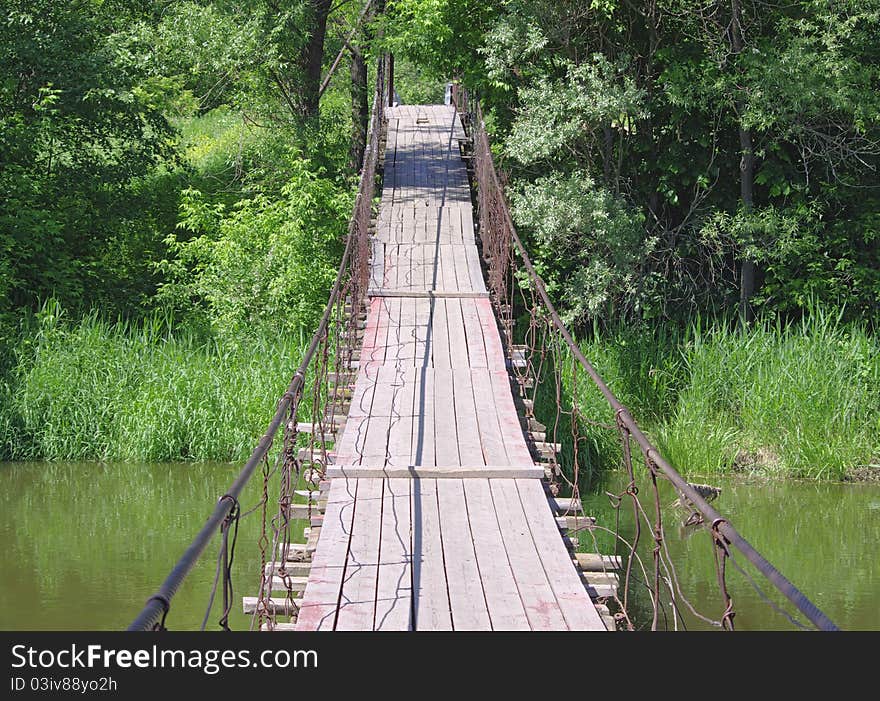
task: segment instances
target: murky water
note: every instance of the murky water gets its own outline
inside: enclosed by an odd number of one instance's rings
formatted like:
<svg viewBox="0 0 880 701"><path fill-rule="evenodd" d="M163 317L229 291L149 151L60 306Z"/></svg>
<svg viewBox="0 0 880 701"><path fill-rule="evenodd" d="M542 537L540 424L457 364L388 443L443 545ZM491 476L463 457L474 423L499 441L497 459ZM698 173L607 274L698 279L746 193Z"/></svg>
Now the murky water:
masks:
<svg viewBox="0 0 880 701"><path fill-rule="evenodd" d="M880 485L732 479L710 477L693 480L722 487L721 494L712 504L753 546L842 629L880 630ZM677 578L681 591L699 613L718 622L724 609L716 575L713 543L708 530L702 527L682 527L689 513L673 506L676 496L668 483L661 484L661 502L669 556L674 565L674 572L661 572L670 579ZM765 601L765 597L804 624L808 622L734 549L734 558L761 590L763 596L732 562L726 566L728 587L734 603L736 628L742 630L795 629L795 625ZM587 512L597 516L599 524L614 527L616 515L605 492L621 493L626 483L621 474L612 474L585 499ZM653 582L652 531L642 520L640 553L648 578ZM632 501L623 501L620 513L621 531L630 542L635 535ZM650 626L645 586L637 581L631 587L640 605L634 607L644 625ZM639 498L652 523L654 518L654 503L647 479L642 481ZM678 606L684 613L684 625L689 629L713 628L690 613L686 604L679 599ZM613 539L607 534L597 533L602 552L613 552ZM669 595L662 597L669 629L675 627ZM644 580L639 563L635 562L632 570L639 580ZM582 550L595 550L582 544L591 536L581 536ZM621 543L620 552L629 552Z"/></svg>
<svg viewBox="0 0 880 701"><path fill-rule="evenodd" d="M240 465L208 464L111 464L20 463L0 465L0 621L1 629L104 630L125 629L164 579L240 469ZM198 630L203 618L215 572L218 542L216 538L175 598L166 625L171 629ZM242 520L234 563L235 602L231 626L246 630L251 619L241 613L241 595L255 595L259 580L259 511ZM253 478L240 502L245 511L260 499L259 477ZM219 593L208 627L216 629L220 613Z"/></svg>
<svg viewBox="0 0 880 701"><path fill-rule="evenodd" d="M236 474L240 465L23 463L0 465L0 630L124 630L165 577ZM744 482L709 479L723 488L715 506L771 561L843 629L880 629L880 485ZM705 531L677 527L687 515L669 506L675 497L671 492L663 496L669 550L682 589L696 609L717 620L721 612L710 538ZM251 622L241 611L240 596L255 594L259 576L259 511L242 520L235 560L235 596L231 627L245 630ZM199 629L215 571L216 541L176 597L166 625L173 629ZM727 571L740 629L792 628L791 623L764 603L746 579L731 566ZM615 515L603 490L620 491L620 479L613 475L587 499L587 510L613 529ZM259 500L260 480L256 477L241 500L245 511ZM624 503L620 519L626 537L633 536L631 507ZM644 567L651 568L649 530L642 529ZM613 543L607 534L597 533L603 553L613 551ZM709 627L688 614L684 620L688 628ZM219 597L208 623L214 629L219 615ZM645 587L634 583L634 595L644 604ZM583 551L593 549L582 535ZM667 618L672 628L671 609L667 603ZM651 514L652 502L646 497L645 506Z"/></svg>

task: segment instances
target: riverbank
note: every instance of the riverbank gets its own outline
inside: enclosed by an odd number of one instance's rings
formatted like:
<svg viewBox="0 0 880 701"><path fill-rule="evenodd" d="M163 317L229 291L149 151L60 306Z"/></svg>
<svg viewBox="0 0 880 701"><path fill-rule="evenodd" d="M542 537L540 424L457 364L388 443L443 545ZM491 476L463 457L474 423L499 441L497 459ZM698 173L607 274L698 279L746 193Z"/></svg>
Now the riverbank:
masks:
<svg viewBox="0 0 880 701"><path fill-rule="evenodd" d="M254 448L299 362L308 338L283 334L201 338L196 334L172 330L158 319L139 324L109 323L92 315L70 326L58 317L42 319L36 332L22 340L13 364L0 386L0 460L115 460L153 462L172 461L244 461Z"/></svg>
<svg viewBox="0 0 880 701"><path fill-rule="evenodd" d="M707 330L695 325L683 332L661 329L595 334L581 342L581 348L662 451L683 474L744 474L832 481L876 479L880 468L880 342L864 329L817 312L809 320L787 327L760 322L746 332L717 325ZM70 325L57 314L43 317L37 329L22 341L0 387L0 458L34 460L242 461L249 455L298 362L308 338L283 334L199 338L156 320L137 325L107 323L93 315ZM616 433L585 424L596 472L618 464L619 445ZM583 416L606 422L613 420L604 398L590 385L579 382L578 397Z"/></svg>
<svg viewBox="0 0 880 701"><path fill-rule="evenodd" d="M683 331L661 328L591 336L580 344L583 351L662 452L682 474L740 474L836 481L876 479L880 469L880 342L862 326L841 323L838 316L817 311L804 321L787 326L770 322L758 322L746 331L718 324L707 329L695 324ZM618 434L587 425L583 428L602 464L616 464L619 454ZM590 383L579 382L579 404L585 416L613 424L613 417L604 399Z"/></svg>

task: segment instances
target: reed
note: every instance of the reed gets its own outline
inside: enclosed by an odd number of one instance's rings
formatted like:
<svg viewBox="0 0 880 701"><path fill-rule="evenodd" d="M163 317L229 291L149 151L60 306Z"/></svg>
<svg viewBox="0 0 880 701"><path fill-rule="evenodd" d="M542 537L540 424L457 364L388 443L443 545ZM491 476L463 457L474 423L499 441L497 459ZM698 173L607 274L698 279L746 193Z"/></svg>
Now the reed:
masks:
<svg viewBox="0 0 880 701"><path fill-rule="evenodd" d="M862 326L842 323L841 315L817 309L799 322L786 325L772 321L759 322L746 330L718 323L705 330L698 321L682 332L668 328L593 334L583 340L580 347L663 453L683 474L744 473L814 479L842 480L880 467L880 342ZM580 409L590 418L614 423L606 402L585 376L580 376L576 392ZM600 454L605 466L619 463L619 442L615 433L584 424L583 429ZM571 373L565 381L571 395Z"/></svg>
<svg viewBox="0 0 880 701"><path fill-rule="evenodd" d="M92 313L71 327L58 320L43 321L27 352L21 352L11 379L0 386L4 401L0 414L0 429L4 430L3 458L27 460L239 461L247 457L262 434L301 357L307 338L265 334L234 338L201 338L187 331L171 331L171 324L156 316L136 325L124 322L111 323Z"/></svg>

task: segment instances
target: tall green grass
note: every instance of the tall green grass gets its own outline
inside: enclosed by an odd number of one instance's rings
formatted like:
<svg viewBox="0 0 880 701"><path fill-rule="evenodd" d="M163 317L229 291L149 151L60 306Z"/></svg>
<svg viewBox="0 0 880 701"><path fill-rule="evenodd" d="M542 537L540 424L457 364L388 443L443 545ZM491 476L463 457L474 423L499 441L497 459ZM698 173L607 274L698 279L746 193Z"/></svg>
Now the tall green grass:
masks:
<svg viewBox="0 0 880 701"><path fill-rule="evenodd" d="M124 322L110 323L93 314L73 325L66 325L58 315L44 315L34 336L24 340L11 376L0 387L0 431L0 456L5 459L164 461L239 461L247 457L261 436L302 355L307 339L265 335L246 338L205 340L184 331L171 333L166 322L155 317L135 326Z"/></svg>
<svg viewBox="0 0 880 701"><path fill-rule="evenodd" d="M703 330L698 323L683 331L660 329L591 334L580 347L665 456L684 474L748 472L770 476L837 480L880 467L880 342L860 326L841 323L839 316L817 310L801 322L785 326L773 322L758 323L746 330L718 324ZM583 374L577 384L578 405L585 416L613 424L613 416L604 398ZM615 432L584 424L583 430L594 447L595 459L605 466L620 463L619 440ZM566 385L571 396L571 373L567 372Z"/></svg>

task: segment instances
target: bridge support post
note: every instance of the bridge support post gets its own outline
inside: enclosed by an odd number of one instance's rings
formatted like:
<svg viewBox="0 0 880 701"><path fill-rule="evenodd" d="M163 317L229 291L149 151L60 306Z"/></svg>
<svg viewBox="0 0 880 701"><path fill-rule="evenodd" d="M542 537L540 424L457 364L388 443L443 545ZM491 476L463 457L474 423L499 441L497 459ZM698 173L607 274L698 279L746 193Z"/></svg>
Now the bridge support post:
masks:
<svg viewBox="0 0 880 701"><path fill-rule="evenodd" d="M388 107L393 107L395 102L394 97L394 57L392 53L388 53Z"/></svg>

